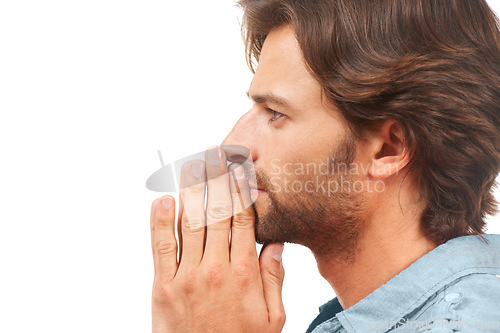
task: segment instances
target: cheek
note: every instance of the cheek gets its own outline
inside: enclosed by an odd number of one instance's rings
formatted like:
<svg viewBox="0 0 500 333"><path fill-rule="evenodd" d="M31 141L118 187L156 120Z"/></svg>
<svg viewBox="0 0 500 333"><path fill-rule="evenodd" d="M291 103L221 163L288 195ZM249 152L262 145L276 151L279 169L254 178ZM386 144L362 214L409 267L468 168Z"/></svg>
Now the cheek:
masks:
<svg viewBox="0 0 500 333"><path fill-rule="evenodd" d="M307 146L311 150L316 151L318 154L322 151L328 151L348 133L348 129L341 120L339 115L330 110L331 111L321 110L315 110L312 114L297 121L297 128L295 131L294 139L298 145L304 148Z"/></svg>
<svg viewBox="0 0 500 333"><path fill-rule="evenodd" d="M315 176L314 171L316 162L307 161L304 156L296 156L292 159L288 158L279 158L277 157L271 161L270 167L268 169L267 176L269 181L268 188L272 188L274 193L283 192L285 189L290 190L292 185L300 189L300 183L303 183L311 178Z"/></svg>
<svg viewBox="0 0 500 333"><path fill-rule="evenodd" d="M269 132L262 143L259 153L260 165L265 171L269 179L273 179L275 183L282 184L286 181L290 181L298 179L307 179L315 176L309 172L302 173L297 169L302 168L307 170L308 163L310 169L326 163L345 131L338 123L334 122L330 118L324 119L319 116L317 120L309 120L305 119L301 121L295 120L284 127Z"/></svg>

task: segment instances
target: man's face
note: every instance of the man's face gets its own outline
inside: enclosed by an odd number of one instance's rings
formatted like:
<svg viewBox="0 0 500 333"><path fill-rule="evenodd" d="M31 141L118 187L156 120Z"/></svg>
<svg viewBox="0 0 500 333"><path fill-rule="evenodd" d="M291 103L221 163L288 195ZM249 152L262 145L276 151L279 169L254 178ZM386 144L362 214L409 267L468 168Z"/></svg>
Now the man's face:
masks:
<svg viewBox="0 0 500 333"><path fill-rule="evenodd" d="M334 250L343 251L353 249L361 219L361 211L364 206L362 194L351 189L356 176L347 171L349 165L355 160L357 143L339 113L322 98L320 85L306 69L301 51L290 26L282 26L269 34L264 43L256 72L247 94L254 101L254 105L238 122L224 141L223 145L240 145L249 148L254 162L255 178L258 184L249 184L264 190L252 191L253 196L258 195L254 204L256 215L256 235L258 243L277 242L288 242L302 244L310 248L315 254L330 253ZM275 101L272 97L277 97L283 100L286 104Z"/></svg>

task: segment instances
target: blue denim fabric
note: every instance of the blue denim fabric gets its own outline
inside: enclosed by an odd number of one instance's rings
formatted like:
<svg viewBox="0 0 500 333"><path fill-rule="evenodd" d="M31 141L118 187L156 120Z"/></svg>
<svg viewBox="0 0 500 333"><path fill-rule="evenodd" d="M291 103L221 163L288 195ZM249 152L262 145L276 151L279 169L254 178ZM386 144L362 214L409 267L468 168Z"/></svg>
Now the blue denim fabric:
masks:
<svg viewBox="0 0 500 333"><path fill-rule="evenodd" d="M489 244L486 244L478 235L457 237L437 247L417 260L386 283L348 309L344 311L336 298L322 305L318 317L312 322L307 331L313 333L337 332L341 333L368 332L372 333L393 332L424 332L433 333L456 332L500 332L500 235L482 234Z"/></svg>

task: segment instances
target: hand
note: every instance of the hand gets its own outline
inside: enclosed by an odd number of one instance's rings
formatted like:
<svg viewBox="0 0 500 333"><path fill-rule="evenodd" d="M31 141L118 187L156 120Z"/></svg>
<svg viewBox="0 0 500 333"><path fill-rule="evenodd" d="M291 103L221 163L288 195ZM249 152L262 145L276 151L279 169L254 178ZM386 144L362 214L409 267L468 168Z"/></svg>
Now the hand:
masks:
<svg viewBox="0 0 500 333"><path fill-rule="evenodd" d="M151 213L151 235L155 272L152 297L152 321L154 333L209 332L225 333L250 332L266 333L281 332L285 321L285 314L281 295L284 273L281 257L283 244L276 243L267 245L258 257L255 244L255 220L248 183L242 166L233 163L229 168L232 176L228 174L225 153L218 149L210 149L205 154L206 163L200 160L190 161L182 166L178 224L179 246L175 237L175 203L172 197L166 196L153 202ZM204 208L205 188L208 192L206 213Z"/></svg>

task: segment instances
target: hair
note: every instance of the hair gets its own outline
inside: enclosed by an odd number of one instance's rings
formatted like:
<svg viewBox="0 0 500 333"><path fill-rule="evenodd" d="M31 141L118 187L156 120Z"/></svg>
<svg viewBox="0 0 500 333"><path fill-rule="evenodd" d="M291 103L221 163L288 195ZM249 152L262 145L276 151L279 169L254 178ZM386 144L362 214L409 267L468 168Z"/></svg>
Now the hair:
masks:
<svg viewBox="0 0 500 333"><path fill-rule="evenodd" d="M308 69L321 85L322 92L342 115L355 135L360 138L368 131L376 131L385 120L395 120L403 132L405 145L412 156L407 169L426 204L421 217L422 227L427 237L439 245L455 237L485 233L485 216L499 212L493 194L500 165L500 36L498 19L484 0L241 0L236 3L243 11L242 31L245 42L246 59L250 70L255 74L253 58L258 62L265 39L272 30L286 24L291 25L301 49Z"/></svg>

